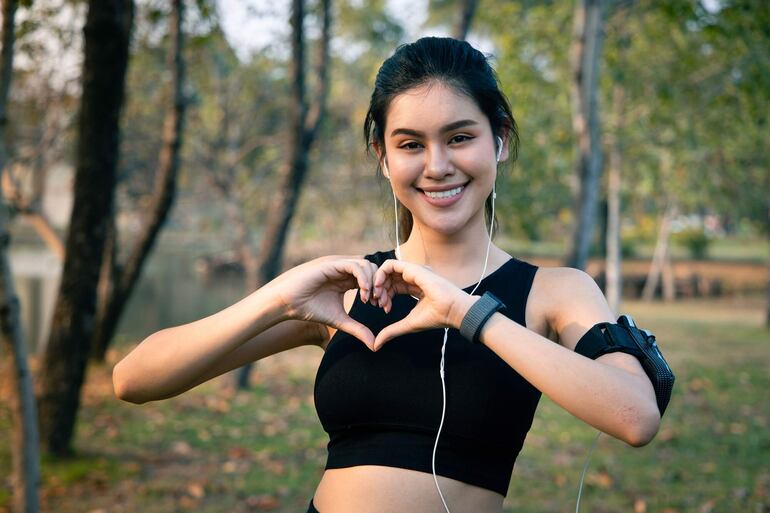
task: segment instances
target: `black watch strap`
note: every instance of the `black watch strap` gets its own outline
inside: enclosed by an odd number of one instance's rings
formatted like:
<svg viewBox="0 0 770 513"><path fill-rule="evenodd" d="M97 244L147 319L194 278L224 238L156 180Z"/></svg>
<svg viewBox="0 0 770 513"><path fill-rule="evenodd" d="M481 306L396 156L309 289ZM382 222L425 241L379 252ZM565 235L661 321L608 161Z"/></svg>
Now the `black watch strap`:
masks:
<svg viewBox="0 0 770 513"><path fill-rule="evenodd" d="M478 343L481 330L483 326L494 313L507 307L504 303L490 292L485 292L471 307L461 322L460 331L461 335L468 340L474 343Z"/></svg>

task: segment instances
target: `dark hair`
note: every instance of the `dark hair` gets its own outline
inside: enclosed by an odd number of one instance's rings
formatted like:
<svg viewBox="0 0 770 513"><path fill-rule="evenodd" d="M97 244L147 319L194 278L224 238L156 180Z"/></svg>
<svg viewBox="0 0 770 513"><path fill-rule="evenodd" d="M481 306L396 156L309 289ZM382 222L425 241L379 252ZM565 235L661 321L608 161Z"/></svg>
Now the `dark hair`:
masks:
<svg viewBox="0 0 770 513"><path fill-rule="evenodd" d="M412 43L399 46L391 57L384 61L378 72L364 126L364 136L368 151L374 142L384 151L384 130L387 111L393 98L408 90L435 81L448 85L473 100L489 120L493 135L509 140L510 161L514 162L517 157L519 141L517 126L507 99L500 89L496 74L483 54L466 42L450 38L424 37ZM400 240L406 240L411 232L413 222L411 213L399 201L398 218ZM487 224L492 216L491 193L484 206ZM496 233L498 220L494 219Z"/></svg>

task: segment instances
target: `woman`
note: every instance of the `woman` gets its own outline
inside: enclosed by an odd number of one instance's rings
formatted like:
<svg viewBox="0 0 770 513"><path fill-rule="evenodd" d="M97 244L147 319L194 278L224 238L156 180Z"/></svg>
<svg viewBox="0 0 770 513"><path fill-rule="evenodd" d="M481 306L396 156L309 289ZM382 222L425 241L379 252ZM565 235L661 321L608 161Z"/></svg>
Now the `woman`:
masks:
<svg viewBox="0 0 770 513"><path fill-rule="evenodd" d="M541 393L590 425L636 447L646 444L656 435L660 418L653 388L636 357L616 352L592 360L574 352L576 343L596 322L613 322L613 316L597 285L583 272L567 268L538 268L512 257L491 242L494 215L495 181L499 162L515 158L518 138L511 110L484 55L465 42L444 38L425 38L399 48L380 68L365 125L366 139L392 189L397 212L396 249L360 256L321 257L289 270L239 302L207 318L152 334L118 364L113 373L117 396L138 403L174 396L243 364L301 345L319 345L325 352L316 377L315 400L319 416L330 437L327 467L307 511L329 513L453 512L500 513L515 460L529 428ZM483 302L491 302L484 319L476 318Z"/></svg>

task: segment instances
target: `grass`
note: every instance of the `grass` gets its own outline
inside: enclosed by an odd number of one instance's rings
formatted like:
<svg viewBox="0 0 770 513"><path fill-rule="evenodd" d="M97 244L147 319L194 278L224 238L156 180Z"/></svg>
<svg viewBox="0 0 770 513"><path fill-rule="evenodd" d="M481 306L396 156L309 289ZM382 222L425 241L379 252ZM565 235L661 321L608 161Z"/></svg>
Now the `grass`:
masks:
<svg viewBox="0 0 770 513"><path fill-rule="evenodd" d="M271 511L283 513L304 511L323 473L327 438L315 413L312 394L314 374L322 354L317 348L301 348L269 358L256 366L251 392L234 395L222 386L225 380L213 381L172 400L138 406L122 403L112 397L109 366L90 368L75 444L78 457L70 460L47 459L43 462L42 511L51 513L120 512L162 513L192 511L203 513ZM579 510L594 513L702 513L765 512L770 510L770 440L767 391L770 387L770 331L762 327L762 301L745 299L657 304L627 303L625 308L640 324L653 330L677 377L674 394L657 437L644 448L633 448L602 434L590 462ZM505 513L574 512L579 477L589 448L597 432L543 397L525 446L516 463L505 505ZM10 512L10 482L0 482L0 512ZM9 446L0 445L0 476L10 475ZM9 440L9 412L0 405L0 439Z"/></svg>

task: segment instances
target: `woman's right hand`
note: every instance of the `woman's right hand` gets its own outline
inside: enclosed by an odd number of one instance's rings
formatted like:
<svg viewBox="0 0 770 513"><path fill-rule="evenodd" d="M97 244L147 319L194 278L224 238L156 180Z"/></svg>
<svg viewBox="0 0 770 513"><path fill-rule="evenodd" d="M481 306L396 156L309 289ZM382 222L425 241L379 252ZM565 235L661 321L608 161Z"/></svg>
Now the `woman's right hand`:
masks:
<svg viewBox="0 0 770 513"><path fill-rule="evenodd" d="M343 331L359 339L368 347L373 350L374 344L374 335L367 327L351 318L344 309L343 302L344 293L349 290L359 288L362 302L368 302L371 298L373 277L378 268L374 263L362 258L339 256L328 256L315 259L288 270L267 284L277 295L284 307L288 318L321 323Z"/></svg>

